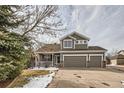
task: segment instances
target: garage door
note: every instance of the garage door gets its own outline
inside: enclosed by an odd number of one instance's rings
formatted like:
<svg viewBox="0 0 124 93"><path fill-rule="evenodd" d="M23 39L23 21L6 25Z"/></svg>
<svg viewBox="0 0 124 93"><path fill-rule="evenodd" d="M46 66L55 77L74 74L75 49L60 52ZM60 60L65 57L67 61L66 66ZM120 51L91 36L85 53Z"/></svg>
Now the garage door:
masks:
<svg viewBox="0 0 124 93"><path fill-rule="evenodd" d="M86 67L86 56L64 56L64 67Z"/></svg>
<svg viewBox="0 0 124 93"><path fill-rule="evenodd" d="M90 62L88 63L88 67L101 67L101 61L102 57L100 56L90 56Z"/></svg>

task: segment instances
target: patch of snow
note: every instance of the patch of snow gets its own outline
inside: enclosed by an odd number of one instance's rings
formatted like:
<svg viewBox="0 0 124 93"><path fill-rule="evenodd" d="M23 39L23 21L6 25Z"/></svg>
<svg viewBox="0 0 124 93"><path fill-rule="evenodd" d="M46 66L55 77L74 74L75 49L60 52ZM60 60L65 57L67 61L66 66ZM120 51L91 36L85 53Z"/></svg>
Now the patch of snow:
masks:
<svg viewBox="0 0 124 93"><path fill-rule="evenodd" d="M55 74L55 72L52 73L47 75L37 76L39 77L32 77L28 79L30 80L29 83L28 83L22 87L25 88L46 88L48 84L52 81L53 77Z"/></svg>
<svg viewBox="0 0 124 93"><path fill-rule="evenodd" d="M29 70L59 70L59 68L53 67L47 67L49 68L41 67L35 67L32 69Z"/></svg>
<svg viewBox="0 0 124 93"><path fill-rule="evenodd" d="M109 66L118 66L115 64L108 64L110 65L106 65Z"/></svg>
<svg viewBox="0 0 124 93"><path fill-rule="evenodd" d="M124 80L121 80L121 84L124 85Z"/></svg>

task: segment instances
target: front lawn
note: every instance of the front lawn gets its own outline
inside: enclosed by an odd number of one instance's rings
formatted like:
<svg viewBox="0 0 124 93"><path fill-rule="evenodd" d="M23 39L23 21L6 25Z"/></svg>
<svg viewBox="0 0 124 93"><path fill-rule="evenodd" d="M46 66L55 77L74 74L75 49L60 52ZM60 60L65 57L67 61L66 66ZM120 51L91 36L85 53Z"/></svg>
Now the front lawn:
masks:
<svg viewBox="0 0 124 93"><path fill-rule="evenodd" d="M23 70L21 75L16 78L8 87L10 88L19 87L23 87L23 85L27 84L29 81L28 77L29 78L35 76L45 75L49 74L49 71L47 70Z"/></svg>

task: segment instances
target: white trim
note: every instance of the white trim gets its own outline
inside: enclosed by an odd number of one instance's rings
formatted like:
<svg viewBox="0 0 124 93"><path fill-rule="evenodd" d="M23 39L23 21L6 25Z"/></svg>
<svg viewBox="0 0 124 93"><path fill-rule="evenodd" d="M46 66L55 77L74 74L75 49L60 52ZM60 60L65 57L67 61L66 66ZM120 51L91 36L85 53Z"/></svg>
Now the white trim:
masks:
<svg viewBox="0 0 124 93"><path fill-rule="evenodd" d="M104 55L103 61L106 61L106 56Z"/></svg>
<svg viewBox="0 0 124 93"><path fill-rule="evenodd" d="M87 39L88 40L90 40L90 38L86 36L74 31L75 32L71 32L71 33L66 35L59 39L62 40L68 36L69 36L75 33L76 34Z"/></svg>
<svg viewBox="0 0 124 93"><path fill-rule="evenodd" d="M84 53L95 52L106 52L106 50L86 50L82 51L83 50L79 51L58 51L61 53L76 53L74 52L79 53L84 52L82 53L86 52Z"/></svg>
<svg viewBox="0 0 124 93"><path fill-rule="evenodd" d="M73 48L73 40L71 39L67 39L63 40L63 48ZM64 41L71 41L72 42L72 46L70 47L65 47L64 43L66 42Z"/></svg>
<svg viewBox="0 0 124 93"><path fill-rule="evenodd" d="M52 53L52 67L53 65L53 58L54 58Z"/></svg>
<svg viewBox="0 0 124 93"><path fill-rule="evenodd" d="M63 47L62 44L63 46L63 41L60 41L61 50Z"/></svg>
<svg viewBox="0 0 124 93"><path fill-rule="evenodd" d="M77 39L71 36L67 36L69 37L75 40Z"/></svg>
<svg viewBox="0 0 124 93"><path fill-rule="evenodd" d="M101 56L102 57L101 61L103 61L103 54L89 54L89 60L90 62L90 57L93 56Z"/></svg>
<svg viewBox="0 0 124 93"><path fill-rule="evenodd" d="M72 39L65 39L62 41L72 41Z"/></svg>
<svg viewBox="0 0 124 93"><path fill-rule="evenodd" d="M55 60L56 64L58 64L57 60L58 61L57 59L56 61L57 57L61 55L55 55L55 58L56 62Z"/></svg>
<svg viewBox="0 0 124 93"><path fill-rule="evenodd" d="M64 65L64 57L67 56L85 56L86 58L86 67L87 67L88 55L89 54L63 54L63 67Z"/></svg>
<svg viewBox="0 0 124 93"><path fill-rule="evenodd" d="M40 54L38 54L38 63L40 60Z"/></svg>
<svg viewBox="0 0 124 93"><path fill-rule="evenodd" d="M83 43L86 44L88 44L88 40L84 40L83 39ZM85 41L87 42L85 43L84 43Z"/></svg>
<svg viewBox="0 0 124 93"><path fill-rule="evenodd" d="M75 50L76 41L74 39L74 48Z"/></svg>
<svg viewBox="0 0 124 93"><path fill-rule="evenodd" d="M41 53L46 54L58 53L61 53L59 51L57 52L35 52L39 54Z"/></svg>
<svg viewBox="0 0 124 93"><path fill-rule="evenodd" d="M75 44L81 45L79 44L88 44L88 40L79 40L75 40L79 42L78 43ZM80 41L82 41L82 43L80 43ZM83 42L85 41L87 42L85 43Z"/></svg>
<svg viewBox="0 0 124 93"><path fill-rule="evenodd" d="M39 55L35 54L35 67L39 66L38 65L38 56Z"/></svg>
<svg viewBox="0 0 124 93"><path fill-rule="evenodd" d="M93 56L101 56L102 57L101 62L101 67L103 67L103 61L104 59L103 58L104 54L89 54L89 60L90 62L90 57Z"/></svg>
<svg viewBox="0 0 124 93"><path fill-rule="evenodd" d="M83 50L79 51L64 51L52 52L35 52L38 53L42 53L46 54L53 53L82 53L80 52L85 53L94 52L92 53L101 52L106 52L106 50L87 50L81 51Z"/></svg>

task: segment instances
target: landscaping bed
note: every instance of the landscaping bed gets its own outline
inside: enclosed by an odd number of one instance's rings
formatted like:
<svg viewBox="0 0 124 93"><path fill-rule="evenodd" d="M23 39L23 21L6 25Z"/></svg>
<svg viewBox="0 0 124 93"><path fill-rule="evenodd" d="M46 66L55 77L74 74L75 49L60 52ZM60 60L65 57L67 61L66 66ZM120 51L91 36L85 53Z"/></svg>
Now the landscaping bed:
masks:
<svg viewBox="0 0 124 93"><path fill-rule="evenodd" d="M4 81L0 81L0 88L4 88L8 86L13 80L8 80Z"/></svg>
<svg viewBox="0 0 124 93"><path fill-rule="evenodd" d="M45 75L49 74L49 71L43 70L24 70L21 75L16 78L8 87L11 88L18 87L22 87L30 81L29 78L32 77L36 77L41 75Z"/></svg>
<svg viewBox="0 0 124 93"><path fill-rule="evenodd" d="M47 87L47 85L52 81L54 74L55 76L55 71L59 69L55 68L45 68L47 69L43 68L41 68L37 69L36 68L32 69L23 70L23 72L14 80L13 81L8 87L9 88L43 88Z"/></svg>

